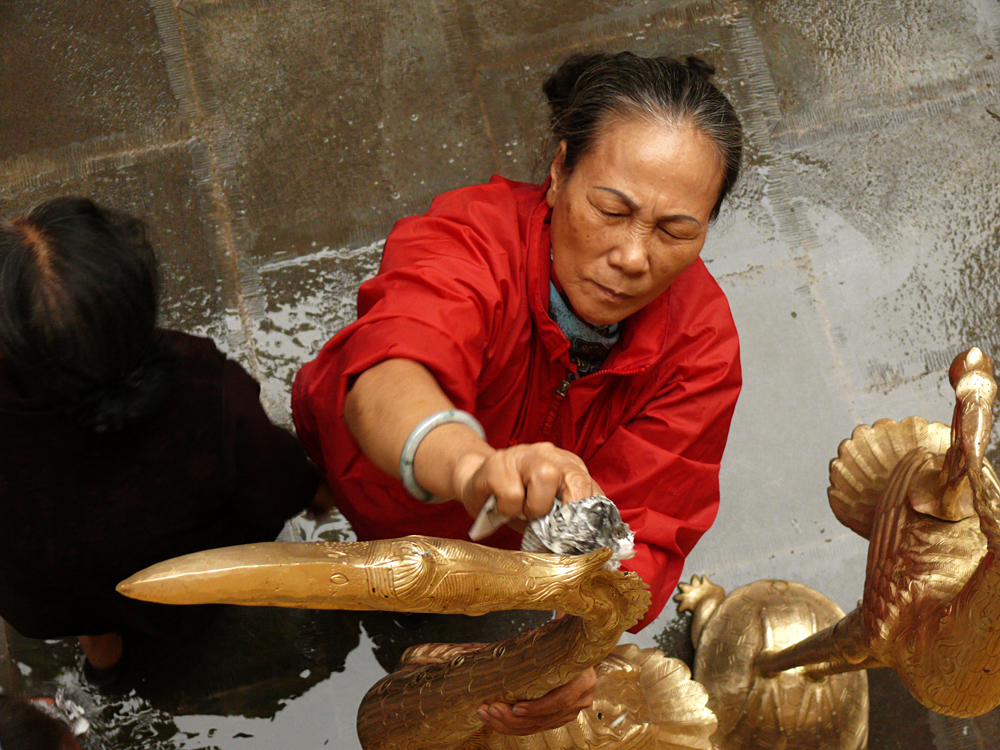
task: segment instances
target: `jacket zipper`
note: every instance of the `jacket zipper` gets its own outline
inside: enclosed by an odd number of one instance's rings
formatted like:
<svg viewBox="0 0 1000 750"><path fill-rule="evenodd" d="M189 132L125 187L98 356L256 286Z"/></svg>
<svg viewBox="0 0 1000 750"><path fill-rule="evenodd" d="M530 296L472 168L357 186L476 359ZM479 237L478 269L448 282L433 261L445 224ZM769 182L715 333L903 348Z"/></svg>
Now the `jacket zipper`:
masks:
<svg viewBox="0 0 1000 750"><path fill-rule="evenodd" d="M554 392L554 398L543 425L542 435L543 439L549 440L551 431L558 410L572 383L581 381L601 375L611 374L616 375L629 375L643 371L646 367L635 367L616 370L597 371L576 379L572 373L567 373ZM579 436L573 452L579 454L593 421L595 410L591 409L584 427Z"/></svg>
<svg viewBox="0 0 1000 750"><path fill-rule="evenodd" d="M574 374L570 372L565 376L556 389L554 393L554 398L543 424L542 437L548 439L553 425L555 416L562 401L565 397L574 378Z"/></svg>

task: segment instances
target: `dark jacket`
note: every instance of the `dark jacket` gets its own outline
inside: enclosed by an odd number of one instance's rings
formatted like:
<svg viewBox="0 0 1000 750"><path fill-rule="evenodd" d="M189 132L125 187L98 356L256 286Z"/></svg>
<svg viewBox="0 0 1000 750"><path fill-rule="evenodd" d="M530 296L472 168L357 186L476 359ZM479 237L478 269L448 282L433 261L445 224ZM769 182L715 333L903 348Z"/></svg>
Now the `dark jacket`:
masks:
<svg viewBox="0 0 1000 750"><path fill-rule="evenodd" d="M31 406L20 397L7 377L0 376L0 615L25 636L40 638L137 630L159 634L171 631L183 617L183 609L132 601L114 592L117 583L138 570L165 559L203 549L275 539L286 519L305 508L315 493L318 477L292 434L270 422L259 402L259 385L237 364L221 354L210 340L164 330L176 353L173 389L165 405L148 421L119 433L91 433L59 415Z"/></svg>

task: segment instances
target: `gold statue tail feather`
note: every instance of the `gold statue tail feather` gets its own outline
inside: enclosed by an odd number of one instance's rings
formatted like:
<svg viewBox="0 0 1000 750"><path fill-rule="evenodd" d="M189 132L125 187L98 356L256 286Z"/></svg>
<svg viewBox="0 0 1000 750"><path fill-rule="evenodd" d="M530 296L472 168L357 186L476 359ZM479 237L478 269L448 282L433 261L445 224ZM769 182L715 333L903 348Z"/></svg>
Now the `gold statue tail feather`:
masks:
<svg viewBox="0 0 1000 750"><path fill-rule="evenodd" d="M941 423L930 423L919 417L910 417L898 423L890 419L877 420L872 426L860 425L853 432L851 438L842 441L838 449L838 456L831 461L828 497L831 508L840 522L866 539L870 536L876 505L886 489L889 476L900 459L915 448L923 448L932 453L945 453L951 442L950 427Z"/></svg>

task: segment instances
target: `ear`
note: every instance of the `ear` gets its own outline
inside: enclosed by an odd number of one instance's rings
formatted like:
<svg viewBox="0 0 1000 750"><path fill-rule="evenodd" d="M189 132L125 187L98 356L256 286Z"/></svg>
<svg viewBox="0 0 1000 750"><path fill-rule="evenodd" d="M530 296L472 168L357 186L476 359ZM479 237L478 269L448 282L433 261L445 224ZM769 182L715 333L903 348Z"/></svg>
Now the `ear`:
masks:
<svg viewBox="0 0 1000 750"><path fill-rule="evenodd" d="M553 159L549 173L551 180L546 196L547 201L550 207L554 207L557 194L561 190L564 185L565 180L564 175L564 165L567 145L565 140L561 140Z"/></svg>

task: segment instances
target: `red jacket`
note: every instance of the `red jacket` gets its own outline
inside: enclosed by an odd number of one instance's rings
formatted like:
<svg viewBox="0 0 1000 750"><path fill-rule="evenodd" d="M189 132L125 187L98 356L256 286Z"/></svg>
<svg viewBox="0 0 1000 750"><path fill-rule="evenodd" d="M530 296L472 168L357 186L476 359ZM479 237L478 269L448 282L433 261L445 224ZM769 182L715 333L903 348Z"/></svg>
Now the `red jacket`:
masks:
<svg viewBox="0 0 1000 750"><path fill-rule="evenodd" d="M407 358L426 365L454 404L479 418L493 447L547 441L578 454L636 534L637 554L623 566L636 571L652 589L652 605L635 630L647 625L663 608L679 579L685 557L715 519L719 501L719 467L741 382L737 335L726 298L700 259L681 275L664 294L625 321L623 335L599 371L574 381L562 397L556 391L570 370L567 339L548 315L550 244L545 186L521 184L494 177L489 184L451 191L435 199L426 215L399 220L387 240L378 276L359 287L357 321L343 329L297 374L292 397L293 418L307 452L323 468L338 505L360 539L389 538L414 534L466 539L472 520L456 501L430 506L411 498L400 481L380 471L359 451L342 418L345 395L353 376L388 358ZM520 536L505 526L485 541L492 546L518 549Z"/></svg>

